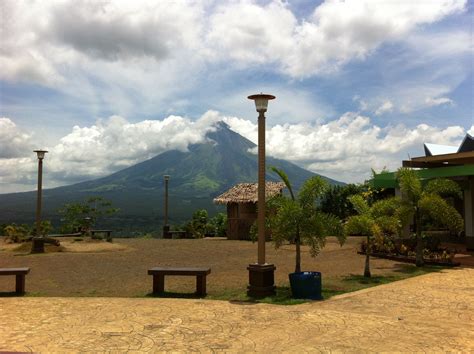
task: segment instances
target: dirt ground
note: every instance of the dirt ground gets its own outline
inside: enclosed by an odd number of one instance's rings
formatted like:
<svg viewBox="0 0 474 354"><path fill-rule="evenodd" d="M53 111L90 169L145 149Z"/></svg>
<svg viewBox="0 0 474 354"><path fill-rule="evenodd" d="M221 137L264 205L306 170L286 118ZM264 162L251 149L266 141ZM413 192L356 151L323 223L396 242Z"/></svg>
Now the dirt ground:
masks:
<svg viewBox="0 0 474 354"><path fill-rule="evenodd" d="M202 266L210 267L212 272L208 278L208 295L215 295L234 289L245 289L248 283L247 265L256 261L257 255L257 244L246 241L234 241L222 239L173 240L153 239L114 239L114 243L100 242L96 243L75 242L71 239L61 240L61 252L48 252L44 254L28 254L28 244L15 250L0 239L0 267L30 267L31 271L26 280L26 290L30 295L47 296L103 296L126 297L144 296L151 291L152 278L146 274L149 268L157 266L179 266L183 267ZM311 258L307 248L303 248L302 269L322 272L323 283L345 276L363 273L364 257L356 253L358 246L362 239L353 237L348 239L344 246L340 247L335 238L329 238L325 249L315 258ZM276 264L275 281L277 286L286 286L288 282L288 274L294 270L294 246L286 245L276 251L271 243L267 243L267 262ZM388 260L372 259L372 275L396 275L406 271L408 265ZM166 277L166 290L192 293L195 288L195 279L191 277ZM0 277L0 293L14 290L14 277Z"/></svg>

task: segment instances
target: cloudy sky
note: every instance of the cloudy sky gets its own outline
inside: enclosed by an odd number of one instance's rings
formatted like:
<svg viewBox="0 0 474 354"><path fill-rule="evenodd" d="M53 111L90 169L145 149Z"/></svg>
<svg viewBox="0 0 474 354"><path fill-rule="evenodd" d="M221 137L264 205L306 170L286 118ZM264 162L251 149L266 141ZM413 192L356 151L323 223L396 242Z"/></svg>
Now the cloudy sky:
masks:
<svg viewBox="0 0 474 354"><path fill-rule="evenodd" d="M46 148L50 151L45 160L45 185L50 188L106 175L171 149L186 150L188 144L201 142L214 123L224 119L233 130L256 142L256 113L252 102L245 98L251 93L266 92L278 96L270 104L267 116L267 152L273 156L290 160L310 170L346 182L361 182L370 175L370 169L397 168L403 158L421 155L423 141L456 146L468 131L474 135L473 50L473 3L465 0L351 0L233 1L212 0L194 1L169 0L139 1L41 1L1 0L0 8L0 193L35 189L37 164L32 149Z"/></svg>

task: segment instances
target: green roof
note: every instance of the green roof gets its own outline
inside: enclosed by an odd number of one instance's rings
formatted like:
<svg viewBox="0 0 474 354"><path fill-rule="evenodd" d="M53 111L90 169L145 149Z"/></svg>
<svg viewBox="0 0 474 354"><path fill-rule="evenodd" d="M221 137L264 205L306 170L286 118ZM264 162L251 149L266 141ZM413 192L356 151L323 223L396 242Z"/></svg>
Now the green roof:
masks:
<svg viewBox="0 0 474 354"><path fill-rule="evenodd" d="M469 176L474 176L474 164L466 165L432 168L415 170L418 174L421 179L446 178L452 177ZM373 178L369 182L373 187L378 188L395 188L399 186L396 180L396 172L383 172L379 174L375 174Z"/></svg>

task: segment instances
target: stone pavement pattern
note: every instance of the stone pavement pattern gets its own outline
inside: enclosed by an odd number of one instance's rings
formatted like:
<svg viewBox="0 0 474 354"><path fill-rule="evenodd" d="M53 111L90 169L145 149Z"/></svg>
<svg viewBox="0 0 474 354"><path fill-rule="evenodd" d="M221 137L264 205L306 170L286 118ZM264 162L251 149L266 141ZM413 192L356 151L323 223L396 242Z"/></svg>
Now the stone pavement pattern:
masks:
<svg viewBox="0 0 474 354"><path fill-rule="evenodd" d="M429 274L340 296L327 301L291 306L281 306L261 304L240 304L218 301L175 299L133 298L0 298L0 351L70 352L79 351L182 351L248 351L269 352L290 351L299 353L338 350L349 351L474 351L474 269L464 268Z"/></svg>

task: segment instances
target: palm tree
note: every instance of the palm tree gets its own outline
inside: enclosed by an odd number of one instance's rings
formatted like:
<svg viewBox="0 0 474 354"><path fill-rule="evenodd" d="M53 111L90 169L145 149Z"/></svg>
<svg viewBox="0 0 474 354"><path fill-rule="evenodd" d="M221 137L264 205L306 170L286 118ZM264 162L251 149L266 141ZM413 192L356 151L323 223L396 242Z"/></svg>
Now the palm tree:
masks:
<svg viewBox="0 0 474 354"><path fill-rule="evenodd" d="M398 198L389 198L377 201L370 207L368 203L361 195L354 195L348 198L358 214L349 217L344 226L344 231L346 235L363 235L367 237L366 246L366 255L364 273L364 277L371 277L370 266L370 254L372 242L372 237L377 236L382 236L385 234L392 234L399 233L400 229L400 225L399 218L397 214L399 209L400 203Z"/></svg>
<svg viewBox="0 0 474 354"><path fill-rule="evenodd" d="M423 221L429 218L446 227L452 232L460 233L464 227L463 220L461 216L454 207L447 203L443 197L449 196L460 197L462 196L460 187L454 181L446 179L435 179L423 184L415 171L407 168L400 168L397 173L397 178L400 188L402 196L400 213L403 223L407 223L414 220L416 229L416 266L420 267L424 265L422 236L423 230Z"/></svg>
<svg viewBox="0 0 474 354"><path fill-rule="evenodd" d="M269 213L267 218L269 226L272 232L272 236L276 249L287 241L294 242L296 249L296 255L295 272L301 272L301 244L308 244L310 247L310 253L312 257L316 256L325 245L326 237L330 235L337 236L341 245L345 239L340 221L337 217L321 212L317 207L316 202L322 195L329 185L319 176L311 177L305 182L297 195L295 195L288 177L284 171L275 167L271 167L272 171L278 174L289 190L290 197L282 196L276 196L269 201Z"/></svg>

